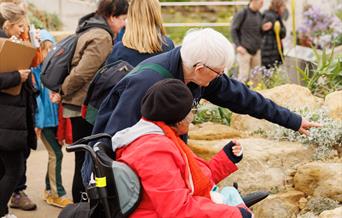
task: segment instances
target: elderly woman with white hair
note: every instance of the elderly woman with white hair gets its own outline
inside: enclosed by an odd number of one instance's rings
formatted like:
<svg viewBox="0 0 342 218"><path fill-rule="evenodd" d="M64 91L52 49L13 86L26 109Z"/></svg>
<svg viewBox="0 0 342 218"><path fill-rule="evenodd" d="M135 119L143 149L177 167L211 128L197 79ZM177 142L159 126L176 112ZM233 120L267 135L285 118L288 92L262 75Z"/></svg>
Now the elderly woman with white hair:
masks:
<svg viewBox="0 0 342 218"><path fill-rule="evenodd" d="M141 63L127 76L122 79L111 91L107 98L103 101L98 113L93 131L93 133L100 133L104 132L113 135L118 131L131 126L137 123L141 116L140 109L140 103L146 91L155 83L166 78L172 78L180 80L185 83L192 93L193 99L193 106L196 106L201 98L203 98L216 105L227 108L234 112L242 114L248 114L254 117L267 120L293 130L308 134L308 129L319 125L307 121L296 114L276 104L258 93L251 90L240 82L230 78L224 74L225 69L229 69L234 61L234 49L232 44L220 33L210 28L191 30L184 38L182 46L175 48L170 51L153 57L146 60ZM89 181L92 167L90 158L86 158L82 171L84 182Z"/></svg>

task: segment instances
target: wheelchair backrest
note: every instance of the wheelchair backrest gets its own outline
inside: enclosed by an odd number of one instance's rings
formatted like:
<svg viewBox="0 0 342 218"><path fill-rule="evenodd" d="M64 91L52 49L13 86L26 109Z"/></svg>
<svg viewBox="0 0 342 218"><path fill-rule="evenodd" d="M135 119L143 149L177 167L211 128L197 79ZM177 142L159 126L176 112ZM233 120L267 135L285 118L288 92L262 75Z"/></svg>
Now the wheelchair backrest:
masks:
<svg viewBox="0 0 342 218"><path fill-rule="evenodd" d="M95 145L94 150L98 159L97 164L98 162L99 166L97 166L105 177L100 178L96 178L96 186L101 187L106 186L108 205L109 203L110 210L112 217L126 217L133 212L136 207L138 206L141 199L142 191L142 187L139 179L135 172L126 164L122 162L116 161L109 157L114 157L113 152L104 145Z"/></svg>

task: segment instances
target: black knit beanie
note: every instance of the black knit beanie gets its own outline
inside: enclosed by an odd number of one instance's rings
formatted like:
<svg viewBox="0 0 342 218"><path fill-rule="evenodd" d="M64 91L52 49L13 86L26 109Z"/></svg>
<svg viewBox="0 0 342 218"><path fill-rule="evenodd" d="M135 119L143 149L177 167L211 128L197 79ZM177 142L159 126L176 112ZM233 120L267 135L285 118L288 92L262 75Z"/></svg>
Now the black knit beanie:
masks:
<svg viewBox="0 0 342 218"><path fill-rule="evenodd" d="M191 92L187 86L181 81L177 79L165 79L158 82L148 89L145 95L142 100L141 105L141 112L142 116L149 120L154 121L163 121L167 124L174 124L184 119L190 111L192 107L193 97Z"/></svg>

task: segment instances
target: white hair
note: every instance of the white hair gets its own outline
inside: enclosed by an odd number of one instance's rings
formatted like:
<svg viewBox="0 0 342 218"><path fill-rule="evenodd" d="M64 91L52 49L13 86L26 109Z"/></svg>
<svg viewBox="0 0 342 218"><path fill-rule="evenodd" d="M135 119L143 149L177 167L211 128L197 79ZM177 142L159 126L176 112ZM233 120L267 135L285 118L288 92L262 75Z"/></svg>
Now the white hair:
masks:
<svg viewBox="0 0 342 218"><path fill-rule="evenodd" d="M205 28L203 29L193 29L189 30L183 40L182 46L180 51L183 63L186 67L191 68L198 63L202 63L210 67L223 67L229 69L233 64L235 60L235 54L233 45L230 42L225 36L211 28Z"/></svg>

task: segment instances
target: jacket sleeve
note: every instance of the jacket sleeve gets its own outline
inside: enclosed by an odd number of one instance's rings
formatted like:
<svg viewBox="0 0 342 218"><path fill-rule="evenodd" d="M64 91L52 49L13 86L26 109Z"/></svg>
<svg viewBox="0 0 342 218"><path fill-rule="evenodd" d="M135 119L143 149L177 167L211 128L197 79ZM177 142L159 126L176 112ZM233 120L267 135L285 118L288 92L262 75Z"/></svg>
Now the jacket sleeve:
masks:
<svg viewBox="0 0 342 218"><path fill-rule="evenodd" d="M62 90L64 95L67 96L72 94L80 89L85 85L89 83L97 71L105 61L112 48L112 43L109 36L108 38L108 32L104 33L105 30L98 31L90 31L86 33L79 38L79 41L82 40L82 36L86 37L85 34L91 34L91 39L84 43L86 47L82 51L83 53L77 65L73 67L69 75L65 79L62 85Z"/></svg>
<svg viewBox="0 0 342 218"><path fill-rule="evenodd" d="M281 25L280 36L281 40L282 39L286 37L286 27L283 22L280 16L279 21Z"/></svg>
<svg viewBox="0 0 342 218"><path fill-rule="evenodd" d="M169 149L175 146L171 142L165 141L155 141L159 145L149 144L144 144L145 149L135 150L134 154L138 155L137 159L145 161L132 161L134 162L131 167L138 173L144 188L144 198L148 198L152 204L159 217L186 217L190 218L219 217L226 217L237 218L242 217L239 208L221 204L216 204L206 197L198 196L193 196L187 188L181 173L179 164L180 154L177 154ZM154 141L152 139L148 141Z"/></svg>
<svg viewBox="0 0 342 218"><path fill-rule="evenodd" d="M126 77L117 84L111 91L101 104L98 112L93 131L93 134L105 132L111 135L120 130L131 126L135 124L141 117L140 110L140 106L141 100L145 93L147 89L151 86L156 82L164 78L152 71L144 71L138 74L142 75L146 75L151 74L153 75L144 77L145 76L130 78L132 77Z"/></svg>
<svg viewBox="0 0 342 218"><path fill-rule="evenodd" d="M225 178L236 171L238 168L230 159L228 155L225 151L226 150L222 150L218 153L209 161L208 166L210 169L212 173L212 179L216 184L218 183Z"/></svg>
<svg viewBox="0 0 342 218"><path fill-rule="evenodd" d="M260 94L249 89L245 85L238 81L229 78L225 75L224 75L212 81L210 85L204 89L202 97L206 99L212 103L217 105L223 107L227 108L236 113L245 114L261 119L265 119L269 121L290 129L297 131L300 127L302 118L297 114L292 112L287 109L276 104L269 99L265 98Z"/></svg>
<svg viewBox="0 0 342 218"><path fill-rule="evenodd" d="M0 73L0 89L5 89L13 87L20 84L21 80L19 72L10 72L6 73Z"/></svg>
<svg viewBox="0 0 342 218"><path fill-rule="evenodd" d="M233 41L236 46L236 47L240 46L241 42L240 33L239 34L242 23L244 14L245 13L245 9L239 12L234 16L231 28L231 33Z"/></svg>

